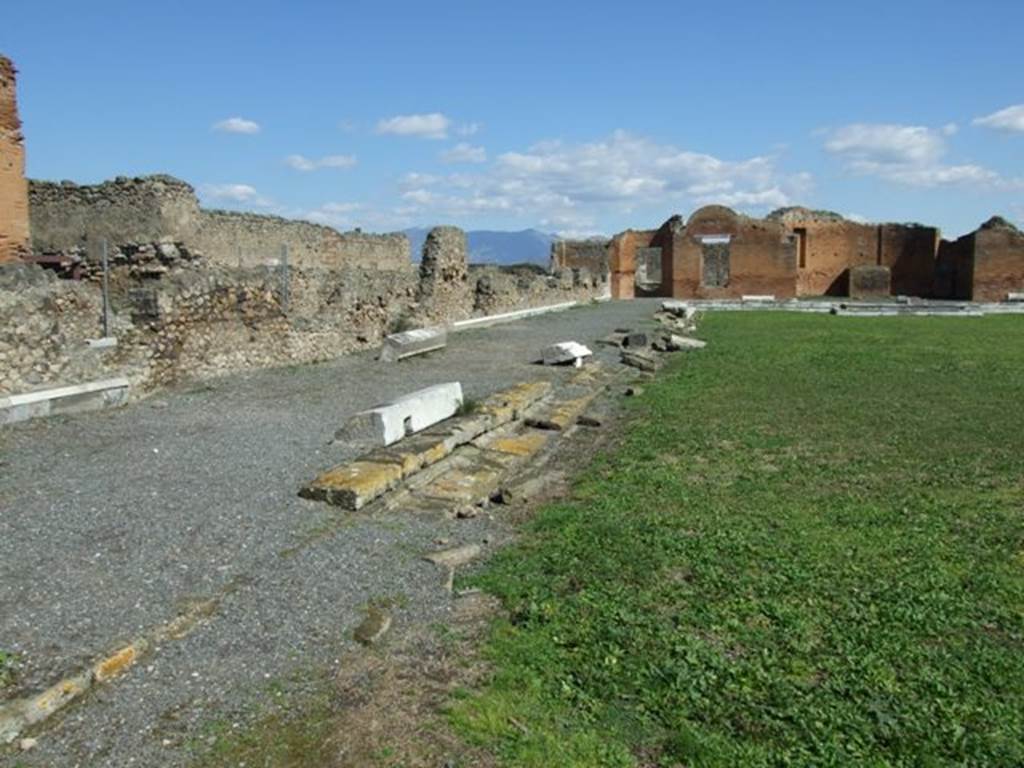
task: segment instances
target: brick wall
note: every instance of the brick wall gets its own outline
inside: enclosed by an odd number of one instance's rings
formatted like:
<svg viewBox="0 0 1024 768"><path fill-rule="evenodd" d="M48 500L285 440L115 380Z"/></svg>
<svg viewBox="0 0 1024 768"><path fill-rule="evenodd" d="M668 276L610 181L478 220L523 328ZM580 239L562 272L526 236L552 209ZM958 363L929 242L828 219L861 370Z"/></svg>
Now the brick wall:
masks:
<svg viewBox="0 0 1024 768"><path fill-rule="evenodd" d="M0 263L17 260L28 253L29 227L27 189L24 173L25 160L23 140L16 99L16 71L11 61L0 54Z"/></svg>

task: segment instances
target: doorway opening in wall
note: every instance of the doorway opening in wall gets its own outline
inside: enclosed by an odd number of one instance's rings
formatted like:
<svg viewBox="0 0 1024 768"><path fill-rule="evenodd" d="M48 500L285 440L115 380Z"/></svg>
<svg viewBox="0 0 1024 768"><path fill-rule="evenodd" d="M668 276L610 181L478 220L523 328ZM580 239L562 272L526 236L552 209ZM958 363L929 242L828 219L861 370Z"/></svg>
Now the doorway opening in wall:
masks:
<svg viewBox="0 0 1024 768"><path fill-rule="evenodd" d="M797 239L798 266L802 269L807 267L807 229L802 227L794 228L794 233Z"/></svg>
<svg viewBox="0 0 1024 768"><path fill-rule="evenodd" d="M726 235L701 236L702 252L702 263L701 278L703 287L724 287L728 285L730 277L730 247L731 237Z"/></svg>

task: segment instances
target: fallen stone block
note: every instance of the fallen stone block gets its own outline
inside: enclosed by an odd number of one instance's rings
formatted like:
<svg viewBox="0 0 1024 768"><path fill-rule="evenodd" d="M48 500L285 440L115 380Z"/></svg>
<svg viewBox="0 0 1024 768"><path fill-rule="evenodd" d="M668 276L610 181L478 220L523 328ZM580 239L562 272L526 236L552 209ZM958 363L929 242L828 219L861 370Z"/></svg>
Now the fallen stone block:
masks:
<svg viewBox="0 0 1024 768"><path fill-rule="evenodd" d="M661 361L651 355L623 349L620 358L622 363L646 372L656 372L660 367Z"/></svg>
<svg viewBox="0 0 1024 768"><path fill-rule="evenodd" d="M574 341L554 343L542 350L542 362L546 365L559 365L564 364L581 365L584 358L593 355L592 351L584 345Z"/></svg>
<svg viewBox="0 0 1024 768"><path fill-rule="evenodd" d="M366 461L358 461L336 467L321 474L311 483L299 492L305 498L323 501L342 508L355 511L399 484L403 476L401 467L395 464L385 464Z"/></svg>
<svg viewBox="0 0 1024 768"><path fill-rule="evenodd" d="M669 300L662 303L661 310L677 317L681 317L688 321L693 319L698 311L696 307L686 302L675 300Z"/></svg>
<svg viewBox="0 0 1024 768"><path fill-rule="evenodd" d="M698 339L673 334L668 337L667 344L667 348L671 351L678 351L694 349L701 349L706 346L706 342Z"/></svg>
<svg viewBox="0 0 1024 768"><path fill-rule="evenodd" d="M463 404L462 388L459 382L450 382L425 388L404 396L392 402L355 414L335 435L335 441L387 446L453 416Z"/></svg>
<svg viewBox="0 0 1024 768"><path fill-rule="evenodd" d="M365 456L365 460L377 463L391 463L401 467L403 479L419 471L425 467L433 465L450 455L454 448L446 438L440 435L424 432L405 439L394 446L378 449Z"/></svg>
<svg viewBox="0 0 1024 768"><path fill-rule="evenodd" d="M632 332L625 334L621 345L626 348L640 348L648 346L648 338L646 334L641 332Z"/></svg>
<svg viewBox="0 0 1024 768"><path fill-rule="evenodd" d="M1008 292L1006 300L1008 302L1024 302L1024 292Z"/></svg>
<svg viewBox="0 0 1024 768"><path fill-rule="evenodd" d="M522 418L525 409L544 396L551 390L551 383L546 381L537 381L518 384L511 388L495 394L487 398L481 405L478 410L479 415L487 418L491 421L489 428L495 428L515 419Z"/></svg>
<svg viewBox="0 0 1024 768"><path fill-rule="evenodd" d="M741 302L754 303L772 303L776 300L774 295L741 295Z"/></svg>
<svg viewBox="0 0 1024 768"><path fill-rule="evenodd" d="M381 361L392 362L444 348L447 343L447 334L444 328L422 328L390 335L384 338L379 357Z"/></svg>
<svg viewBox="0 0 1024 768"><path fill-rule="evenodd" d="M595 397L597 393L590 393L581 397L552 404L545 413L527 418L525 423L529 426L545 430L563 431L572 425Z"/></svg>
<svg viewBox="0 0 1024 768"><path fill-rule="evenodd" d="M455 568L466 564L479 557L482 553L482 546L475 544L471 544L436 552L425 555L424 559L437 565L448 568Z"/></svg>
<svg viewBox="0 0 1024 768"><path fill-rule="evenodd" d="M128 399L130 384L127 379L117 378L8 396L0 398L0 425L14 423L41 417L79 413L124 405Z"/></svg>

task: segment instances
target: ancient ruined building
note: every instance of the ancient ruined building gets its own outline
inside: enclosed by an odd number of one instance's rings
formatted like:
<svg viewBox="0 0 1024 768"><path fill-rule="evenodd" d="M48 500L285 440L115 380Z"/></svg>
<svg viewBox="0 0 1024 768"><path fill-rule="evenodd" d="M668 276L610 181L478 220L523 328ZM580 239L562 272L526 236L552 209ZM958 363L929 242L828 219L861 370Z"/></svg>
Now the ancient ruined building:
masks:
<svg viewBox="0 0 1024 768"><path fill-rule="evenodd" d="M16 102L16 71L11 61L0 54L0 263L19 259L27 254L29 237L29 221L23 140Z"/></svg>
<svg viewBox="0 0 1024 768"><path fill-rule="evenodd" d="M1024 292L1024 233L1003 218L996 216L988 220L977 230L951 242L943 240L939 247L936 270L936 291L949 298L994 301L1004 300L1009 292Z"/></svg>
<svg viewBox="0 0 1024 768"><path fill-rule="evenodd" d="M745 216L725 207L713 205L699 209L686 221L675 215L656 230L628 230L615 236L607 247L613 297L652 296L716 299L768 294L783 299L805 296L846 296L864 298L899 295L945 299L1006 300L1007 294L1024 290L1024 234L998 216L956 242L941 241L939 229L915 224L874 224L850 221L832 212L793 208L780 209L761 219Z"/></svg>

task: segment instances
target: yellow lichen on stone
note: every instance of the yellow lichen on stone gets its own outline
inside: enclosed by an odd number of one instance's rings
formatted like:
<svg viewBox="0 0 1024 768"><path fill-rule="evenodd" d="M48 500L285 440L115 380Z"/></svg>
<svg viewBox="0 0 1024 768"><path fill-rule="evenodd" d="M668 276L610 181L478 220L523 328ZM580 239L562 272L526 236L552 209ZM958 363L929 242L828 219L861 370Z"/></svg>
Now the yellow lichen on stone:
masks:
<svg viewBox="0 0 1024 768"><path fill-rule="evenodd" d="M309 495L322 498L330 503L355 510L361 508L364 504L381 495L399 483L402 478L402 468L395 464L388 464L365 461L357 461L336 467L323 473L314 480L307 490Z"/></svg>
<svg viewBox="0 0 1024 768"><path fill-rule="evenodd" d="M132 644L99 661L94 667L94 677L99 682L105 682L121 674L135 663L139 655L139 649L136 645Z"/></svg>
<svg viewBox="0 0 1024 768"><path fill-rule="evenodd" d="M529 432L524 434L496 439L484 447L490 450L522 457L529 457L541 450L547 442L548 437L542 433L534 432Z"/></svg>
<svg viewBox="0 0 1024 768"><path fill-rule="evenodd" d="M486 499L496 489L500 479L500 474L498 470L485 467L481 467L468 470L456 469L451 470L435 480L422 491L424 496L471 504L474 504Z"/></svg>
<svg viewBox="0 0 1024 768"><path fill-rule="evenodd" d="M563 431L571 426L596 395L592 393L582 397L556 403L545 414L528 418L525 423L538 428Z"/></svg>

